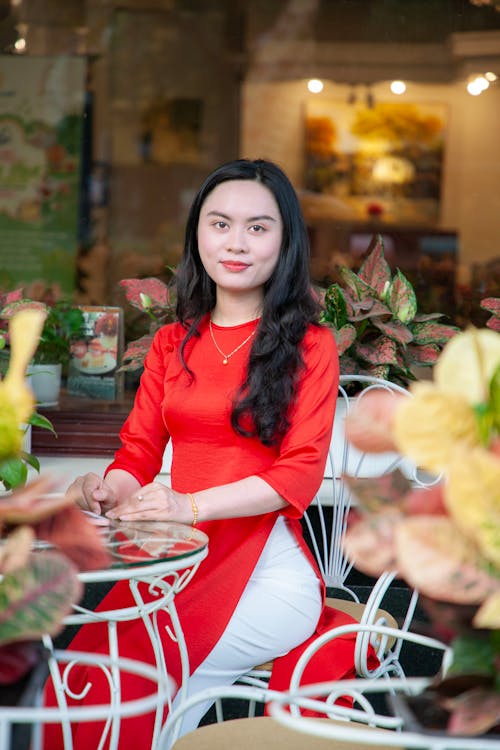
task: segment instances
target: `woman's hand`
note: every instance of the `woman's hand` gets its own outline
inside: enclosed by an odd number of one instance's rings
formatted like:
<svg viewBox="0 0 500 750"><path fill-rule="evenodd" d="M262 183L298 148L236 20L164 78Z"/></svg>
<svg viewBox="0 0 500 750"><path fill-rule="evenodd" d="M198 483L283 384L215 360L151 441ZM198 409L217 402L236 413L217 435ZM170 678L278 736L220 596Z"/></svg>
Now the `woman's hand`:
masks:
<svg viewBox="0 0 500 750"><path fill-rule="evenodd" d="M77 477L67 489L65 494L84 510L93 512L99 515L103 515L117 504L117 499L115 491L107 482L94 473L87 473L86 475Z"/></svg>
<svg viewBox="0 0 500 750"><path fill-rule="evenodd" d="M120 501L106 513L107 518L128 521L150 520L167 521L189 524L193 523L193 514L191 502L187 495L177 492L166 486L157 482L153 482L142 487L133 493L125 500Z"/></svg>

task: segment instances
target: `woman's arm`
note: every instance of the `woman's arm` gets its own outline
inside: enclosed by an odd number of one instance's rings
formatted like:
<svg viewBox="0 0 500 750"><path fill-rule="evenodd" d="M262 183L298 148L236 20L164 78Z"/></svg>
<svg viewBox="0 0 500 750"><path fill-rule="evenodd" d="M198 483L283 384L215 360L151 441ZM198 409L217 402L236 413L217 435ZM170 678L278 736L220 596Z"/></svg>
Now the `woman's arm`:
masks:
<svg viewBox="0 0 500 750"><path fill-rule="evenodd" d="M195 520L195 507L197 521L205 521L264 514L284 508L288 504L270 485L258 476L250 476L241 480L228 484L199 491L191 495L177 492L157 482L152 483L136 489L127 499L119 502L105 514L108 518L126 520L145 520L149 519L174 521L190 524Z"/></svg>

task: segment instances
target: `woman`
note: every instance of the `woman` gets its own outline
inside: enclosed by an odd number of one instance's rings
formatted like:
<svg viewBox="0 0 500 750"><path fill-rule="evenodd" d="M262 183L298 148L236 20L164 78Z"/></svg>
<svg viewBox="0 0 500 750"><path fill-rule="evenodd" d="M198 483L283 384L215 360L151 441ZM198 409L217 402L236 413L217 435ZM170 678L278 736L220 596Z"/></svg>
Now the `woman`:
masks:
<svg viewBox="0 0 500 750"><path fill-rule="evenodd" d="M83 508L120 520L160 519L196 525L209 535L209 552L189 586L176 597L176 604L187 642L190 658L189 694L212 685L230 684L255 665L292 651L316 632L323 606L324 590L319 570L302 536L300 519L321 484L331 433L338 382L338 358L332 334L318 324L318 302L310 287L308 240L296 193L282 170L268 161L238 160L222 166L207 177L195 199L188 218L184 253L178 272L178 322L162 327L153 341L131 413L121 432L122 445L103 480L92 474L77 479L68 491ZM167 440L172 439L171 488L156 481ZM131 624L126 655L145 660L140 637L133 631L142 625ZM99 648L95 635L83 627L71 647L90 651ZM184 720L183 733L195 728L208 706L195 708ZM166 637L167 667L174 677L179 675L174 645ZM107 606L129 595L125 586L116 585L106 599ZM123 731L120 747L132 746L134 732Z"/></svg>

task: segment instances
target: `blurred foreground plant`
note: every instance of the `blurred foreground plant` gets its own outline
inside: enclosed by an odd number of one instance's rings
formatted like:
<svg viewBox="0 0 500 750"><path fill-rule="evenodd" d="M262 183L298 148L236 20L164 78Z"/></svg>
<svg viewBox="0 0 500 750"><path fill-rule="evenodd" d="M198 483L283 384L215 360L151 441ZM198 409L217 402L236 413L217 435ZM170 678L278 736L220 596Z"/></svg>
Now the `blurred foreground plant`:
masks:
<svg viewBox="0 0 500 750"><path fill-rule="evenodd" d="M408 457L425 470L443 475L442 481L430 489L414 489L399 472L375 479L345 478L360 502L350 522L345 542L345 552L359 569L375 577L385 570L394 570L421 594L435 634L453 646L454 657L448 680L463 680L460 695L442 697L443 705L450 714L448 729L453 734L482 734L500 723L500 333L487 329L470 329L455 336L445 347L434 369L434 382L417 383L409 387L414 397L378 393L368 394L359 409L354 409L346 420L346 436L358 449L372 452L394 450Z"/></svg>
<svg viewBox="0 0 500 750"><path fill-rule="evenodd" d="M77 575L79 569L100 568L109 564L109 558L97 529L73 503L60 494L51 494L53 483L49 478L42 477L23 487L17 487L8 470L18 461L27 460L22 450L22 423L28 423L33 415L34 401L32 392L26 385L26 367L38 342L45 318L43 310L26 309L16 314L9 322L10 356L8 371L0 384L0 470L5 483L15 488L10 492L0 493L0 684L9 684L18 680L31 668L38 657L37 642L44 633L55 635L62 629L64 617L81 597L82 587Z"/></svg>

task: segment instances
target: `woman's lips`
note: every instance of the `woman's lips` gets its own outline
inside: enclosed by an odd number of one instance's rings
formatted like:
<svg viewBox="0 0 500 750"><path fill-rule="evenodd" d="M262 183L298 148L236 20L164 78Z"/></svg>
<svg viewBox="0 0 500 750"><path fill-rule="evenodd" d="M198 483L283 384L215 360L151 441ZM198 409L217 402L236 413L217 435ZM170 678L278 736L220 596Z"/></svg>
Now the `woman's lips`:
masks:
<svg viewBox="0 0 500 750"><path fill-rule="evenodd" d="M250 266L244 263L232 261L225 261L221 263L225 269L231 272L239 272L246 269Z"/></svg>

